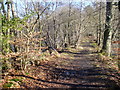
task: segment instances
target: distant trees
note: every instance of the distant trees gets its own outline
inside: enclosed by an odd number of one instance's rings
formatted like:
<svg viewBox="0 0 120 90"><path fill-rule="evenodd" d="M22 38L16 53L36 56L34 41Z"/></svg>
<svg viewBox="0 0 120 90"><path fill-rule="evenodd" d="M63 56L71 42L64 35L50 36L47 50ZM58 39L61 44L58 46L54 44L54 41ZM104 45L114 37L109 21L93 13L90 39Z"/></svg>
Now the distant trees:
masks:
<svg viewBox="0 0 120 90"><path fill-rule="evenodd" d="M81 28L80 24L81 26L80 17L83 15L81 14L80 16L79 12L83 13L82 12L82 8L81 10L82 7L80 7L81 11L77 10L72 4L72 2L68 3L68 5L60 8L57 8L55 12L54 10L52 14L48 13L49 18L47 19L46 17L45 26L47 26L47 28L45 27L42 28L45 29L44 34L46 33L47 43L49 43L49 45L51 45L56 48L64 48L64 45L67 44L67 46L75 45L78 44L78 40L81 38L79 38L80 34L79 34L81 29L79 28ZM61 7L59 5L59 2L57 7ZM56 3L54 4L55 6L53 7L56 7Z"/></svg>

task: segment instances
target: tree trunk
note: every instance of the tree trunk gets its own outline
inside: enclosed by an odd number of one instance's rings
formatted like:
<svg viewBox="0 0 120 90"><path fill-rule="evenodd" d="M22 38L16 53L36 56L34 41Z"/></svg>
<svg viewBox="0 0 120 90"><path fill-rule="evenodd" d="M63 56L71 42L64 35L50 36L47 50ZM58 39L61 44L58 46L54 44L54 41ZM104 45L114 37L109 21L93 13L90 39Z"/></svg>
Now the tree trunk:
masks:
<svg viewBox="0 0 120 90"><path fill-rule="evenodd" d="M11 7L13 18L16 18L17 16L16 12L15 11L15 7L12 1L11 3Z"/></svg>
<svg viewBox="0 0 120 90"><path fill-rule="evenodd" d="M10 18L10 2L8 2L9 0L7 1L6 5L7 3L7 19L9 22Z"/></svg>
<svg viewBox="0 0 120 90"><path fill-rule="evenodd" d="M80 13L79 17L80 21L79 24L79 28L77 38L75 45L76 47L74 48L79 48L80 44L81 31L82 27L82 3L81 1L80 9Z"/></svg>
<svg viewBox="0 0 120 90"><path fill-rule="evenodd" d="M71 37L70 33L71 35L70 23L71 10L71 2L69 0L69 4L68 17L69 17L68 24L68 35L67 33L68 39L68 45L72 44L71 43Z"/></svg>
<svg viewBox="0 0 120 90"><path fill-rule="evenodd" d="M100 1L100 5L99 9L100 7L99 14L99 28L98 41L98 46L100 46L101 40L101 3Z"/></svg>
<svg viewBox="0 0 120 90"><path fill-rule="evenodd" d="M1 8L4 15L6 18L6 13L3 1L1 3L0 1L1 5Z"/></svg>
<svg viewBox="0 0 120 90"><path fill-rule="evenodd" d="M101 52L102 51L103 53L104 51L106 55L109 56L110 56L111 52L111 45L112 31L111 26L112 12L112 1L107 0L106 5L106 22L104 34L103 45Z"/></svg>
<svg viewBox="0 0 120 90"><path fill-rule="evenodd" d="M10 3L12 3L8 0L7 0L6 5L7 3L7 21L10 21ZM8 27L7 33L7 37L8 35L7 40L10 40L10 29ZM5 53L9 53L10 51L10 45L11 44L7 43L7 52Z"/></svg>
<svg viewBox="0 0 120 90"><path fill-rule="evenodd" d="M119 52L120 47L120 43L118 43L118 67L120 71L120 50ZM119 23L118 26L119 24L118 29L118 40L120 40L120 18L118 22ZM118 13L119 19L120 17L120 0L119 0L118 5L119 12Z"/></svg>
<svg viewBox="0 0 120 90"><path fill-rule="evenodd" d="M0 54L2 51L2 34L0 31L0 50ZM2 31L2 27L1 29L2 25L2 15L0 11L0 30L1 31Z"/></svg>
<svg viewBox="0 0 120 90"><path fill-rule="evenodd" d="M16 11L15 13L15 8L12 0L11 3L11 7L13 19L14 18L18 17L17 16ZM15 45L11 44L10 45L12 52L17 52L17 47ZM12 33L13 31L13 35L16 36L17 34L16 30L14 29L9 31Z"/></svg>
<svg viewBox="0 0 120 90"><path fill-rule="evenodd" d="M56 48L57 48L56 41L57 36L56 33L57 35L56 31L57 33L56 28L56 21L54 16L53 18L53 23L54 27L53 25L54 31L54 38L53 45L54 43L53 47Z"/></svg>

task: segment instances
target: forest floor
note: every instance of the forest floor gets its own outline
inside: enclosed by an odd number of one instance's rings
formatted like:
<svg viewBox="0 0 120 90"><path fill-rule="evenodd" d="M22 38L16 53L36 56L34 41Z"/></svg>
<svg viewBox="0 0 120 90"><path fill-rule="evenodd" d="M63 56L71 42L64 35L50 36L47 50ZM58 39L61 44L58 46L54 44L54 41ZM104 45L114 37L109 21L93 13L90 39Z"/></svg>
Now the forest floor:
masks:
<svg viewBox="0 0 120 90"><path fill-rule="evenodd" d="M80 48L79 49L65 50L65 51L61 53L61 57L55 58L51 58L50 60L41 62L38 66L29 66L26 71L28 72L26 74L18 73L15 74L15 73L9 76L7 76L7 79L18 78L22 80L18 82L20 84L15 87L26 88L26 89L35 88L69 88L88 89L101 89L105 90L112 89L118 89L120 88L119 85L120 81L119 73L116 71L111 69L105 68L105 65L98 59L98 55L96 52L95 48L88 42L82 42L82 44Z"/></svg>

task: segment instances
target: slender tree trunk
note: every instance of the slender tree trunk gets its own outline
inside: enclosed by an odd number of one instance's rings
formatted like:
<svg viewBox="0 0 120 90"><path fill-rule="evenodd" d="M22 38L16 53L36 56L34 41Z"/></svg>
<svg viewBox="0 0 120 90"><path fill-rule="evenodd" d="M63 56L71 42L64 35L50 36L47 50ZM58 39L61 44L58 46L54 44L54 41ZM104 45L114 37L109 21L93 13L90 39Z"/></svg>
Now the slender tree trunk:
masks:
<svg viewBox="0 0 120 90"><path fill-rule="evenodd" d="M16 18L17 16L16 12L15 11L15 7L13 2L11 2L11 7L13 18Z"/></svg>
<svg viewBox="0 0 120 90"><path fill-rule="evenodd" d="M0 49L0 54L2 54L2 33L0 32ZM1 26L2 28L2 15L0 11L0 31L1 31L2 30ZM0 59L0 67L2 66L1 65L3 65L1 61L3 60L1 56ZM1 68L0 69L0 73L2 76L2 68ZM0 76L0 81L2 79Z"/></svg>
<svg viewBox="0 0 120 90"><path fill-rule="evenodd" d="M17 13L16 15L14 4L13 1L11 1L11 5L12 15L14 19L17 17ZM10 45L11 49L13 52L17 52L17 47L15 45L11 44ZM17 36L17 33L15 29L11 29L10 31L12 35L12 32L14 36Z"/></svg>
<svg viewBox="0 0 120 90"><path fill-rule="evenodd" d="M107 56L110 56L111 52L111 45L112 31L111 26L112 12L112 1L107 0L106 5L106 22L105 29L103 42L103 46L101 51L106 53Z"/></svg>
<svg viewBox="0 0 120 90"><path fill-rule="evenodd" d="M2 35L4 35L2 28L3 20L2 16L3 16L1 12L0 13L0 31L1 29L2 33L0 33L0 50L3 55L3 40ZM4 15L4 6L3 1L0 2L1 6L1 7L0 11L2 9ZM6 16L5 14L4 16Z"/></svg>
<svg viewBox="0 0 120 90"><path fill-rule="evenodd" d="M70 41L71 38L70 33L71 33L70 24L70 20L68 22L68 45L72 44L71 43L71 39ZM70 19L71 13L71 4L69 0L69 8L68 15L69 19Z"/></svg>
<svg viewBox="0 0 120 90"><path fill-rule="evenodd" d="M101 40L101 3L100 1L100 5L99 9L100 7L99 14L99 28L98 41L98 46L100 46Z"/></svg>
<svg viewBox="0 0 120 90"><path fill-rule="evenodd" d="M79 48L80 44L80 39L82 26L82 3L81 1L80 10L79 20L80 18L79 26L78 30L79 29L78 31L78 35L76 43L78 45L74 45L77 47L74 48Z"/></svg>
<svg viewBox="0 0 120 90"><path fill-rule="evenodd" d="M0 55L2 51L2 32L0 32ZM0 11L0 31L2 31L2 15Z"/></svg>
<svg viewBox="0 0 120 90"><path fill-rule="evenodd" d="M7 0L6 5L7 3L7 21L10 21L10 3L12 3L8 0ZM8 36L7 40L10 40L10 29L8 29L7 32L7 38ZM11 44L7 43L7 53L11 52L10 51L10 45Z"/></svg>
<svg viewBox="0 0 120 90"><path fill-rule="evenodd" d="M54 43L54 48L57 48L57 40L56 42L57 38L57 34L56 23L56 13L55 11L53 18L53 23L54 35L54 40L53 45ZM57 2L55 2L55 6L56 4L55 8L56 10L57 6Z"/></svg>
<svg viewBox="0 0 120 90"><path fill-rule="evenodd" d="M57 32L56 29L56 21L54 16L53 18L53 23L54 27L53 25L54 33L54 40L53 45L54 43L54 48L57 48L56 43L56 35L57 37L56 32Z"/></svg>
<svg viewBox="0 0 120 90"><path fill-rule="evenodd" d="M63 47L66 48L65 45L65 44L68 45L67 40L67 36L66 25L64 25L65 30L64 28L63 32L63 36L64 42L63 43Z"/></svg>
<svg viewBox="0 0 120 90"><path fill-rule="evenodd" d="M120 53L119 48L120 50L120 43L118 43L118 67L120 71ZM119 35L118 40L120 40L120 18L118 24L119 22L118 26L119 24L118 29L118 37ZM118 13L119 19L120 17L120 0L119 0L118 5L119 12Z"/></svg>
<svg viewBox="0 0 120 90"><path fill-rule="evenodd" d="M7 19L9 22L10 18L10 4L9 0L7 2Z"/></svg>
<svg viewBox="0 0 120 90"><path fill-rule="evenodd" d="M98 29L99 26L97 24L96 28L97 32L96 30L97 41L97 45L99 42L99 27Z"/></svg>
<svg viewBox="0 0 120 90"><path fill-rule="evenodd" d="M1 7L3 8L1 8L4 15L6 18L6 13L5 8L3 2L4 1L0 2L1 3Z"/></svg>

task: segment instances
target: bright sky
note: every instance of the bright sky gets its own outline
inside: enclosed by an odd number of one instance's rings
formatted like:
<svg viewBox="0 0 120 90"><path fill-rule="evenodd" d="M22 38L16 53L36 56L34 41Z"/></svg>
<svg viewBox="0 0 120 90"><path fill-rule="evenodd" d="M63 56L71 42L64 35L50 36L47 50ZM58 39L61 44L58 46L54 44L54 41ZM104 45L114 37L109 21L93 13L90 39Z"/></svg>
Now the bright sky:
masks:
<svg viewBox="0 0 120 90"><path fill-rule="evenodd" d="M97 2L95 1L100 2L101 1L102 2L106 2L106 0L24 0L29 2L32 1L41 2L45 1L43 2L57 2L55 1L62 2L67 2L71 1L76 2L82 2L80 1L85 2ZM113 0L116 2L118 2L118 0ZM14 1L16 0L12 0ZM109 1L111 0L107 0ZM18 0L18 1L19 1L20 0Z"/></svg>
<svg viewBox="0 0 120 90"><path fill-rule="evenodd" d="M84 6L91 5L93 1L94 2L101 2L99 1L104 2L107 0L13 0L14 4L15 2L16 4L18 8L17 7L18 10L16 11L20 12L24 12L24 9L22 8L25 8L26 4L25 2L32 2L30 1L37 2L57 2L55 1L60 2L66 3L71 2L77 2L75 3L83 2L84 4ZM119 0L115 0L113 1L117 1ZM110 1L111 0L109 0L109 1ZM20 8L19 9L19 7L20 7Z"/></svg>
<svg viewBox="0 0 120 90"><path fill-rule="evenodd" d="M55 1L62 2L69 2L70 1L77 2L86 1L84 2L93 1L91 2L98 1L106 1L104 0L24 0L30 2L31 1L40 2L44 2L42 1L47 2L57 2ZM16 0L12 0L14 1Z"/></svg>
<svg viewBox="0 0 120 90"><path fill-rule="evenodd" d="M91 2L97 1L95 0L14 0L12 1L16 3L17 1L17 4L22 4L20 3L24 1L27 2L32 2L30 1L37 2L57 2L55 1L59 2L68 3L69 1L72 2L77 2L75 3L80 2L84 2L86 6L90 4L91 4ZM101 0L97 0L99 1ZM104 0L104 1L105 1L106 0Z"/></svg>
<svg viewBox="0 0 120 90"><path fill-rule="evenodd" d="M98 1L106 1L104 0L17 0L18 2L20 1L24 1L31 2L31 1L38 2L57 2L55 1L60 2L70 2L68 1L72 2L70 1L75 2L89 2L93 1L91 2ZM12 0L15 1L16 1L16 0Z"/></svg>

